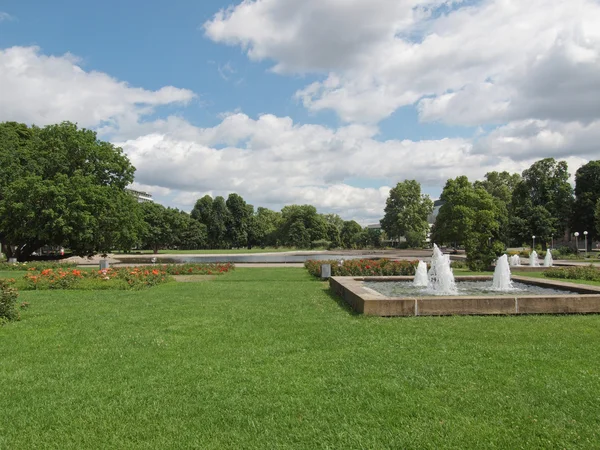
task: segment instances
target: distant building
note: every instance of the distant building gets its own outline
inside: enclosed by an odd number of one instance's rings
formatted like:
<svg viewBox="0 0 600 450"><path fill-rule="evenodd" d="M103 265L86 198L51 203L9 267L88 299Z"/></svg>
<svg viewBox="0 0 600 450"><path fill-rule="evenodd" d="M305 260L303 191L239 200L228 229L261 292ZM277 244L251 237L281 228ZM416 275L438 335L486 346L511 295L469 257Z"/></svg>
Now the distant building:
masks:
<svg viewBox="0 0 600 450"><path fill-rule="evenodd" d="M442 200L440 200L439 199L434 201L434 205L433 212L428 216L427 220L430 227L433 226L438 215L441 207L445 202Z"/></svg>
<svg viewBox="0 0 600 450"><path fill-rule="evenodd" d="M136 190L128 188L124 189L129 192L136 198L139 203L148 202L153 202L153 199L151 194L146 192Z"/></svg>

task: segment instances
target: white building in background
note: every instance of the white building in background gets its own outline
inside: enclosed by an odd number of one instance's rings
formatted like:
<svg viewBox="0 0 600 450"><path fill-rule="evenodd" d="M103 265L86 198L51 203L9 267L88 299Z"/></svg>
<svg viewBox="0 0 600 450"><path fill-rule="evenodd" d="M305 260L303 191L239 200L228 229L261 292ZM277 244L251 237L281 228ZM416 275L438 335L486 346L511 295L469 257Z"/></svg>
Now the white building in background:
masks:
<svg viewBox="0 0 600 450"><path fill-rule="evenodd" d="M152 194L142 191L140 191L128 188L124 189L129 192L136 198L139 203L148 202L153 202Z"/></svg>

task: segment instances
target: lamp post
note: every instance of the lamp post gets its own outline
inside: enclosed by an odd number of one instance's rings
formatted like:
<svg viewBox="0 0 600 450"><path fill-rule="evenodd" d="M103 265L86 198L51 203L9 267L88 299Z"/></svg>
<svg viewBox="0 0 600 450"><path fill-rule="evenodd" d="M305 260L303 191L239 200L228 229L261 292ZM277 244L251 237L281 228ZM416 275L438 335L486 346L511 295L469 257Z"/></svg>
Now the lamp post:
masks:
<svg viewBox="0 0 600 450"><path fill-rule="evenodd" d="M553 243L553 234L551 237L551 248L552 250L554 246Z"/></svg>
<svg viewBox="0 0 600 450"><path fill-rule="evenodd" d="M535 240L536 236L534 234L532 237L533 242L532 251L536 250L535 249Z"/></svg>
<svg viewBox="0 0 600 450"><path fill-rule="evenodd" d="M578 240L579 232L575 232L574 235L576 239L576 253L578 256L579 251L578 244Z"/></svg>
<svg viewBox="0 0 600 450"><path fill-rule="evenodd" d="M586 258L588 256L587 253L588 252L587 239L588 231L584 231L583 233L585 238L585 254Z"/></svg>

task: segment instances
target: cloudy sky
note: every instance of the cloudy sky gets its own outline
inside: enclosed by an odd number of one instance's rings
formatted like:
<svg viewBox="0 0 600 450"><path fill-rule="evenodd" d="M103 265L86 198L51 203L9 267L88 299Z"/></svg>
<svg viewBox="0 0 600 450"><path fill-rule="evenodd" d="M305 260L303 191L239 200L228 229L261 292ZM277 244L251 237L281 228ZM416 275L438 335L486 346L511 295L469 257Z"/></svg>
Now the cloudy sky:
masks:
<svg viewBox="0 0 600 450"><path fill-rule="evenodd" d="M549 156L567 160L572 173L586 161L600 157L600 0L254 0L170 0L107 0L92 4L78 0L3 0L0 4L0 119L43 125L68 120L98 131L100 137L122 147L136 167L136 186L152 193L160 203L190 210L197 197L237 192L252 204L278 210L287 203L313 204L322 212L334 212L365 224L379 221L390 186L406 179L418 179L426 192L436 199L448 178L464 174L475 180L491 170L521 171L537 159Z"/></svg>

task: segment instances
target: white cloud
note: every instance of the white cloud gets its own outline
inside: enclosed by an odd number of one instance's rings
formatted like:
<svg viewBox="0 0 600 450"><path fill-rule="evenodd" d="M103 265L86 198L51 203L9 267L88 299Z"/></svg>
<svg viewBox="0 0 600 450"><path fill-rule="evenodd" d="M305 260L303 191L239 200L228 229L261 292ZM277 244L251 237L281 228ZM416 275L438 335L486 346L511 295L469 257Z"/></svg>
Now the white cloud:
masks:
<svg viewBox="0 0 600 450"><path fill-rule="evenodd" d="M0 121L10 120L43 125L60 122L66 120L75 121L85 127L96 127L101 125L108 129L116 129L137 124L141 117L152 112L154 107L174 103L185 104L195 97L194 93L188 90L167 86L155 91L129 86L126 82L119 81L104 73L84 70L78 65L78 60L73 55L51 56L42 55L38 47L14 47L0 50Z"/></svg>
<svg viewBox="0 0 600 450"><path fill-rule="evenodd" d="M14 16L10 15L9 13L0 11L0 22L7 21L11 21L16 20Z"/></svg>
<svg viewBox="0 0 600 450"><path fill-rule="evenodd" d="M418 103L422 120L438 120L453 124L474 125L532 118L568 121L593 119L598 116L600 101L600 5L596 0L482 0L474 5L470 3L412 0L307 0L300 2L289 0L247 0L236 6L220 12L205 25L206 35L217 42L240 46L255 60L267 59L275 61L274 70L281 72L318 72L328 74L326 80L313 83L296 94L310 110L333 109L346 121L376 122L388 116L399 107ZM449 3L452 7L441 10L436 8Z"/></svg>
<svg viewBox="0 0 600 450"><path fill-rule="evenodd" d="M373 222L381 217L390 186L406 179L414 179L435 190L441 190L447 179L465 174L473 180L492 170L522 171L535 160L530 157L521 158L511 149L500 150L499 141L506 136L518 136L518 126L502 135L490 136L487 145L499 151L492 156L480 151L482 142L477 141L475 145L468 139L447 139L418 141L402 140L377 141L377 127L353 125L333 129L319 125L298 125L287 117L264 115L254 119L240 112L225 116L220 124L211 128L196 128L181 119L172 118L156 123L156 131L119 143L137 168L136 180L152 192L158 192L153 186L170 190L166 193L156 196L189 211L196 200L207 193L224 196L236 191L252 204L277 209L292 203L311 203L323 212L337 212L345 218L354 218L363 223ZM382 187L356 187L356 179L376 180Z"/></svg>

